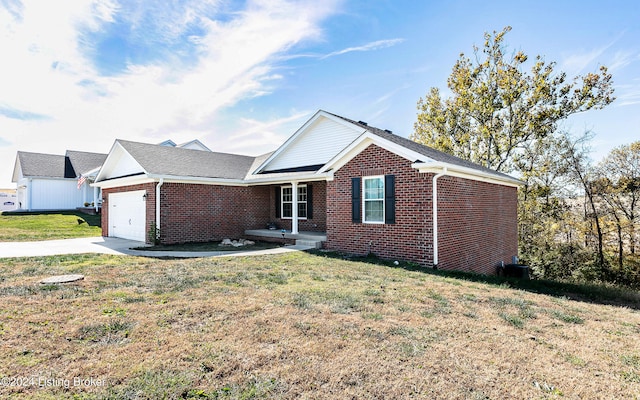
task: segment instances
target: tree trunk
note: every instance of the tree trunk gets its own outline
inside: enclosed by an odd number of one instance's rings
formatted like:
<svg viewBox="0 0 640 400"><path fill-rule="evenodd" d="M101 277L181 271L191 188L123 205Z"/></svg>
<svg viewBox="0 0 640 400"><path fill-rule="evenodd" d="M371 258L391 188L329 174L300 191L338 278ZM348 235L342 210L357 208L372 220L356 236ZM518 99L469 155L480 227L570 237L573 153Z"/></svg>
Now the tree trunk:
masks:
<svg viewBox="0 0 640 400"><path fill-rule="evenodd" d="M593 194L591 188L587 188L587 185L585 185L586 192L589 203L593 217L596 227L598 242L598 263L604 276L605 274L605 264L603 246L603 235L598 214L596 209L595 202L593 198Z"/></svg>

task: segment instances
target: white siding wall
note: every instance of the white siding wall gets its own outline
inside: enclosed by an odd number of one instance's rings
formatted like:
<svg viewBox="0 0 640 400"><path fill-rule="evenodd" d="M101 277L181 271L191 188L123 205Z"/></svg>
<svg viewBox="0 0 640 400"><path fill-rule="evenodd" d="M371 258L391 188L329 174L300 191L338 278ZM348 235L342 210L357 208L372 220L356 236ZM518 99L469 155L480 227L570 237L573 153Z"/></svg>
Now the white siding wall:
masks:
<svg viewBox="0 0 640 400"><path fill-rule="evenodd" d="M82 189L77 190L77 181L74 179L63 180L45 179L32 179L30 189L30 198L31 200L30 209L35 210L55 210L74 209L81 206L83 202Z"/></svg>
<svg viewBox="0 0 640 400"><path fill-rule="evenodd" d="M327 162L345 148L359 136L361 132L356 131L349 127L323 117L319 118L282 153L280 154L266 166L265 170L274 170L304 166L322 164Z"/></svg>

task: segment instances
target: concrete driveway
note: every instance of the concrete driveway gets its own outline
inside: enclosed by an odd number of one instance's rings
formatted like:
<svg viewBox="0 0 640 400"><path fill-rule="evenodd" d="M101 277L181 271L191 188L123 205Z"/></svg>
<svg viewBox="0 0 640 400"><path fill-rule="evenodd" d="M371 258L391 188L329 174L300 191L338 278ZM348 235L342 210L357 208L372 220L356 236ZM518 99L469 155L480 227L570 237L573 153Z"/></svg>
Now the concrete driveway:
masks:
<svg viewBox="0 0 640 400"><path fill-rule="evenodd" d="M92 237L84 238L27 242L0 242L0 258L26 257L70 254L93 253L155 257L172 257L185 258L227 256L237 256L256 255L277 254L311 249L311 246L288 246L256 251L223 251L201 252L169 251L156 251L130 250L133 248L146 246L144 242L108 237Z"/></svg>
<svg viewBox="0 0 640 400"><path fill-rule="evenodd" d="M0 258L7 257L17 257L40 256L68 254L93 253L112 254L131 254L130 248L144 246L145 244L141 242L117 238L105 237L91 237L87 238L82 238L28 242L0 242Z"/></svg>

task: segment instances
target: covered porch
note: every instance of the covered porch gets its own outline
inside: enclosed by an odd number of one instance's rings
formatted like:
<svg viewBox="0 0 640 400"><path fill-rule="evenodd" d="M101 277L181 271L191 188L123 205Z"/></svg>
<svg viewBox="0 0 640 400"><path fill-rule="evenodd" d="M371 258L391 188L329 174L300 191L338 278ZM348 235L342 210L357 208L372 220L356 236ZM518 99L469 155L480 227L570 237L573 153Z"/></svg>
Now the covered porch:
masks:
<svg viewBox="0 0 640 400"><path fill-rule="evenodd" d="M249 230L245 230L245 235L259 240L272 241L281 241L286 243L293 242L297 245L301 245L310 246L314 248L322 248L323 244L327 239L326 232L299 231L298 233L292 233L291 230L279 229L274 230L266 229L251 229Z"/></svg>

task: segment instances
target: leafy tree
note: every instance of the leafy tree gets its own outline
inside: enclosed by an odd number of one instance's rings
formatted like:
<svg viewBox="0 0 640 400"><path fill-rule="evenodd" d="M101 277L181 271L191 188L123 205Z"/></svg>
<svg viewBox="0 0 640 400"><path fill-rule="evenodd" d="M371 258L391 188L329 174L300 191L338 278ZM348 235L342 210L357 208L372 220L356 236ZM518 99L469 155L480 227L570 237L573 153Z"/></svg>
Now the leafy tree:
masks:
<svg viewBox="0 0 640 400"><path fill-rule="evenodd" d="M623 226L628 230L629 250L631 254L635 254L638 240L636 227L640 205L640 140L627 145L619 146L611 151L599 165L601 192L614 217L618 221L619 237L619 247L620 259L622 256L622 231ZM625 221L623 225L622 217Z"/></svg>
<svg viewBox="0 0 640 400"><path fill-rule="evenodd" d="M588 155L589 151L588 147L588 143L591 137L587 132L586 134L574 141L568 141L563 153L560 156L567 161L570 175L582 190L585 202L585 217L593 222L595 229L597 244L597 259L596 266L598 267L600 274L599 278L605 280L609 279L609 275L608 265L604 255L604 235L602 227L601 215L601 211L598 205L598 193L597 174Z"/></svg>
<svg viewBox="0 0 640 400"><path fill-rule="evenodd" d="M537 56L529 73L522 70L529 57L520 50L509 56L505 54L504 37L512 28L507 26L501 32L485 33L483 50L475 46L473 59L461 54L447 82L451 97L443 99L438 88L432 88L426 96L417 102L418 114L411 139L499 171L510 172L515 168L514 159L523 148L531 143L544 138L556 130L558 123L571 115L592 109L602 108L614 101L610 75L603 65L598 73L590 73L569 80L564 72L555 73L556 62L546 63L541 56Z"/></svg>

